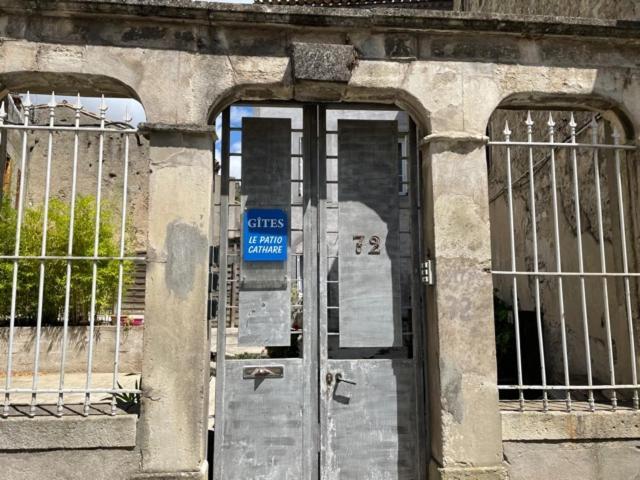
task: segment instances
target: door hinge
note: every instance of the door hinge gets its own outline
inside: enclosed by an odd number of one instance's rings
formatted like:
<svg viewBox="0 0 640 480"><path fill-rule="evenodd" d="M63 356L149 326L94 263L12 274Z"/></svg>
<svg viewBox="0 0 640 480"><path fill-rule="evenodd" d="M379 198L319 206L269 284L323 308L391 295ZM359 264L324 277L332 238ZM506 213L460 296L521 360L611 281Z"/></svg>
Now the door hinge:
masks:
<svg viewBox="0 0 640 480"><path fill-rule="evenodd" d="M423 284L431 286L435 283L433 267L433 261L430 259L428 259L422 263L420 267L421 267L421 277Z"/></svg>
<svg viewBox="0 0 640 480"><path fill-rule="evenodd" d="M217 251L217 247L211 246L209 250L208 280L207 299L207 319L210 320L216 318L217 314L218 286L219 278L219 273L217 270L218 256Z"/></svg>

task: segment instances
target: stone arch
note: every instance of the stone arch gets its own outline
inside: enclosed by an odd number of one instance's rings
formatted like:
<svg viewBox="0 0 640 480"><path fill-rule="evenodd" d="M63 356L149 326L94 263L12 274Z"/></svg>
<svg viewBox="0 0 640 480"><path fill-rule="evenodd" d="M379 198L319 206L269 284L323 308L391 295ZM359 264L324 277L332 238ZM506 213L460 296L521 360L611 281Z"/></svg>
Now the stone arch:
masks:
<svg viewBox="0 0 640 480"><path fill-rule="evenodd" d="M65 95L98 96L104 94L105 96L131 98L143 104L139 95L133 88L117 78L102 75L79 73L64 73L36 71L15 71L0 74L0 97L11 91L17 92L29 90L33 93L49 94L54 91L58 94Z"/></svg>
<svg viewBox="0 0 640 480"><path fill-rule="evenodd" d="M552 93L532 91L533 92L523 92L511 93L504 97L494 110L491 115L497 110L502 108L519 110L543 108L547 110L569 110L574 109L591 111L600 113L609 121L620 128L626 139L633 141L635 137L635 128L631 113L620 103L597 93L589 94Z"/></svg>
<svg viewBox="0 0 640 480"><path fill-rule="evenodd" d="M547 120L552 113L555 124L555 143L571 143L573 135L579 145L613 144L612 133L616 129L622 136L620 144L636 144L636 129L632 110L617 97L599 91L595 75L594 83L577 90L573 87L553 89L511 92L503 96L487 121L488 133L493 129L492 141L504 141L502 130L508 120L511 142L527 142L527 129L524 125L529 111L533 122L529 127L538 146L521 149L510 147L509 153L501 146L488 147L489 195L491 223L493 271L555 271L559 254L562 272L578 272L582 261L586 272L598 273L603 266L599 256L602 249L607 271L620 271L621 254L617 199L613 150L581 148L571 155L568 149L547 147L543 144L549 141ZM533 344L532 350L522 352L523 364L534 368L522 368L523 384L562 384L566 374L573 385L580 376L592 375L596 385L609 382L607 343L604 318L611 316L609 334L617 346L615 358L625 358L630 355L625 349L628 344L624 314L616 311L613 303L604 301L598 283L582 285L584 306L570 300L568 292L578 295L580 288L574 278L563 276L564 294L558 294L558 280L549 277L537 284L533 278L519 277L515 295L512 276L494 275L495 306L505 311L510 309L520 315L522 345ZM625 235L631 235L630 219L636 216L637 192L632 186L638 183L635 169L625 167L626 160L637 162L637 151L623 151L622 158L623 213L629 223ZM505 389L508 367L516 364L505 354L506 359L498 362L499 383L503 400L514 392ZM614 360L618 383L625 383L629 375L627 363ZM621 298L622 282L608 281L606 296ZM592 115L598 113L597 123L605 125L596 130L596 140L590 140ZM627 254L631 260L637 258L636 248L629 243ZM601 192L601 201L596 200L594 178ZM574 134L570 133L569 118L575 119ZM525 332L521 325L529 323L535 331ZM590 354L583 351L583 343L589 344ZM567 343L568 353L563 353L562 341ZM513 254L509 250L509 238L513 241ZM546 364L537 363L536 356L543 359ZM527 391L520 397L528 401ZM501 318L496 314L496 329ZM507 186L508 178L514 186Z"/></svg>
<svg viewBox="0 0 640 480"><path fill-rule="evenodd" d="M214 122L217 115L228 106L239 101L306 101L346 103L359 104L364 103L395 106L407 112L416 123L423 133L427 134L431 129L430 113L422 101L410 92L401 88L395 88L382 86L370 87L357 87L348 85L331 85L340 89L340 95L336 96L333 90L317 90L317 84L306 83L294 88L284 81L278 85L242 84L236 84L217 95L206 112L206 123L210 124Z"/></svg>

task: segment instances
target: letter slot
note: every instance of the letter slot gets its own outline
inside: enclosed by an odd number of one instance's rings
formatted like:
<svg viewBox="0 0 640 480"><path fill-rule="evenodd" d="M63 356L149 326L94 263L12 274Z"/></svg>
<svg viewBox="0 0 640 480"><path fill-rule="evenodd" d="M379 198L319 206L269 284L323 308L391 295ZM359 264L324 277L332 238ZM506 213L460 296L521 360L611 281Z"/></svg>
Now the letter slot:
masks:
<svg viewBox="0 0 640 480"><path fill-rule="evenodd" d="M251 366L243 368L243 379L256 379L279 378L283 378L284 368L285 367L276 365L277 366Z"/></svg>

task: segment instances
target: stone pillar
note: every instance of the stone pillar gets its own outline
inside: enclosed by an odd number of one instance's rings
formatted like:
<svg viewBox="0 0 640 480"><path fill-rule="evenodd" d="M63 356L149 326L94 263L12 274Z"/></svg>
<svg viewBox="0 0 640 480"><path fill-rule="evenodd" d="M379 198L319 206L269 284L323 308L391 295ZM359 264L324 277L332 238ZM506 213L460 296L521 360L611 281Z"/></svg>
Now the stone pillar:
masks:
<svg viewBox="0 0 640 480"><path fill-rule="evenodd" d="M209 372L209 332L206 306L208 285L208 249L211 239L211 209L213 173L214 127L146 124L140 128L150 135L150 153L148 263L146 279L146 308L144 338L142 382L142 406L138 439L142 455L142 474L134 478L169 479L205 479L207 474L206 452Z"/></svg>
<svg viewBox="0 0 640 480"><path fill-rule="evenodd" d="M446 132L427 136L422 142L425 195L425 251L432 260L435 272L435 285L427 288L427 330L431 451L430 480L456 480L467 479L484 480L505 479L507 474L502 464L501 422L498 403L496 358L494 333L492 280L489 271L491 258L487 171L485 151L486 138L461 132Z"/></svg>

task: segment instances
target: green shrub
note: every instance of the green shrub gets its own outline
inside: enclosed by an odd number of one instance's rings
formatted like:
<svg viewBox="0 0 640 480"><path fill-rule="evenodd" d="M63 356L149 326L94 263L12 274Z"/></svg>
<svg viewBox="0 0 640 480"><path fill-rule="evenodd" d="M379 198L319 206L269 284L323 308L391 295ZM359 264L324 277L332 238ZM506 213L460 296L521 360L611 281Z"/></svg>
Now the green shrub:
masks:
<svg viewBox="0 0 640 480"><path fill-rule="evenodd" d="M43 303L43 324L54 324L61 320L64 311L67 265L66 260L46 260L45 265L45 277ZM19 264L16 312L16 318L23 323L35 322L37 317L40 264L40 260L21 260ZM70 323L88 322L90 309L93 266L91 261L72 261L70 300ZM73 243L73 256L93 256L96 206L95 198L91 196L78 196L76 200ZM49 204L46 256L66 256L68 248L68 234L71 209L69 204L57 198L51 198ZM98 261L96 305L96 313L105 313L117 302L118 271L118 261ZM21 231L20 256L40 256L41 249L44 208L40 205L25 209ZM119 252L119 221L115 218L114 209L106 202L102 202L98 256L117 256ZM14 255L17 213L7 199L0 204L0 255ZM0 318L7 319L10 315L13 272L13 262L5 260L0 262ZM132 262L124 262L124 291L131 281Z"/></svg>

